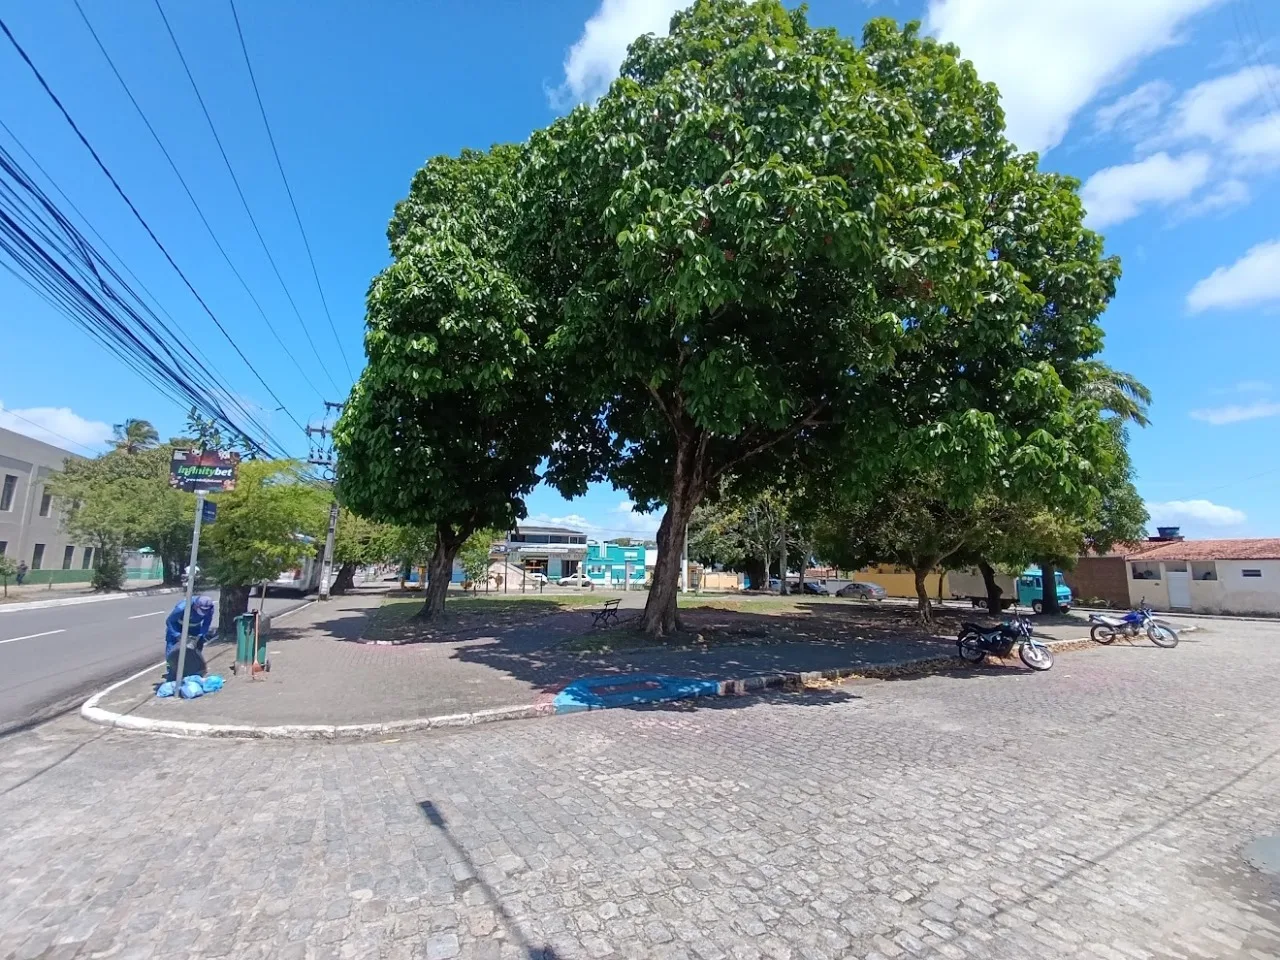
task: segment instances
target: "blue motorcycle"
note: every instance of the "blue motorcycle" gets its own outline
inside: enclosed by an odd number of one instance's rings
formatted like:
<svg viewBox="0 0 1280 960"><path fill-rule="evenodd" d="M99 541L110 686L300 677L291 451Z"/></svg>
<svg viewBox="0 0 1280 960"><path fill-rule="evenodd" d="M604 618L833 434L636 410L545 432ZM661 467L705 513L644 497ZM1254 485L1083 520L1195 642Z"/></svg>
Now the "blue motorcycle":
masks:
<svg viewBox="0 0 1280 960"><path fill-rule="evenodd" d="M1144 631L1153 644L1165 648L1171 648L1177 646L1179 639L1178 633L1166 625L1155 622L1150 606L1144 600L1136 610L1132 610L1120 617L1116 617L1099 614L1091 614L1088 619L1096 625L1091 628L1091 638L1096 642L1106 645L1110 644L1118 638L1132 638Z"/></svg>

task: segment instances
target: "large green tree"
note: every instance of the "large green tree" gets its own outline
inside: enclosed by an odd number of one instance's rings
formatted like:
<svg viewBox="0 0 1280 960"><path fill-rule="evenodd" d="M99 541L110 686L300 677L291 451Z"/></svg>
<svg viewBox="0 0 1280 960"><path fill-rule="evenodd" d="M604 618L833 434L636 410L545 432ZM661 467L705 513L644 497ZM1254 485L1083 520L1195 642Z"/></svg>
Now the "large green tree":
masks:
<svg viewBox="0 0 1280 960"><path fill-rule="evenodd" d="M316 541L325 534L330 493L306 480L298 462L283 460L241 462L235 490L211 494L209 500L217 505L217 520L202 531L200 567L219 587L219 629L228 630L234 617L246 611L251 587L273 581L279 574L316 554Z"/></svg>
<svg viewBox="0 0 1280 960"><path fill-rule="evenodd" d="M338 473L344 501L356 514L388 523L433 530L435 543L429 564L424 616L442 614L454 557L470 535L485 527L507 528L526 515L523 497L537 484L539 463L551 447L551 424L555 410L548 393L539 348L545 336L534 307L509 267L518 148L498 145L487 152L465 151L458 157L434 157L415 174L408 197L397 206L387 233L394 262L373 281L367 300L366 366L333 432L340 455Z"/></svg>
<svg viewBox="0 0 1280 960"><path fill-rule="evenodd" d="M340 509L335 538L333 560L338 567L330 592L335 595L344 594L354 586L354 574L360 567L392 562L398 559L402 540L400 531L392 525L368 520L357 515L345 507Z"/></svg>
<svg viewBox="0 0 1280 960"><path fill-rule="evenodd" d="M780 457L816 449L822 432L849 425L869 407L888 402L876 379L900 352L982 299L988 241L966 216L949 155L938 152L909 93L884 82L855 44L832 31L811 29L802 10L789 11L776 0L702 0L673 17L669 37L641 37L632 44L619 78L605 96L534 134L524 168L525 214L519 249L526 272L560 321L550 344L582 427L567 451L552 454L550 475L567 493L577 490L582 474L602 470L644 508L666 507L658 535L658 563L642 622L650 633L663 634L676 624L675 596L685 524L708 491L729 472L750 472L763 453ZM581 452L591 438L601 441L589 457Z"/></svg>
<svg viewBox="0 0 1280 960"><path fill-rule="evenodd" d="M123 443L114 450L94 459L68 458L62 471L49 479L48 488L59 500L67 530L83 541L93 544L101 565L126 549L150 548L162 559L165 583L177 583L189 549L194 515L194 496L171 488L168 480L173 448L168 443L133 452Z"/></svg>

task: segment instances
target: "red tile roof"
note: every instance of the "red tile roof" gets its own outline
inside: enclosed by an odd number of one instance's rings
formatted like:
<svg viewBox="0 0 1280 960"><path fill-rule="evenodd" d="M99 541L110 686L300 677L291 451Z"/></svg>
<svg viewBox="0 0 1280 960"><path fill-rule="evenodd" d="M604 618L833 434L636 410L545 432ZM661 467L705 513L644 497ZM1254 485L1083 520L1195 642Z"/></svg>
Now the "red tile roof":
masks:
<svg viewBox="0 0 1280 960"><path fill-rule="evenodd" d="M1163 560L1192 561L1235 560L1269 560L1280 559L1280 538L1259 538L1255 539L1228 539L1186 540L1139 545L1126 555L1128 560L1158 561Z"/></svg>

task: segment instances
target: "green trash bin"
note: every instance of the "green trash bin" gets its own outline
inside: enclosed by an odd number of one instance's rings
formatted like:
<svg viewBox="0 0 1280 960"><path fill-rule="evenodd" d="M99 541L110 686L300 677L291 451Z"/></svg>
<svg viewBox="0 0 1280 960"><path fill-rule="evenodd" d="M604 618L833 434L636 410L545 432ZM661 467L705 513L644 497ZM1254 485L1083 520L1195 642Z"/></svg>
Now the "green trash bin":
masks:
<svg viewBox="0 0 1280 960"><path fill-rule="evenodd" d="M237 673L241 670L252 673L261 670L269 671L265 637L258 636L258 616L254 613L246 613L235 617L237 650L232 672ZM255 639L256 641L256 665L255 662Z"/></svg>

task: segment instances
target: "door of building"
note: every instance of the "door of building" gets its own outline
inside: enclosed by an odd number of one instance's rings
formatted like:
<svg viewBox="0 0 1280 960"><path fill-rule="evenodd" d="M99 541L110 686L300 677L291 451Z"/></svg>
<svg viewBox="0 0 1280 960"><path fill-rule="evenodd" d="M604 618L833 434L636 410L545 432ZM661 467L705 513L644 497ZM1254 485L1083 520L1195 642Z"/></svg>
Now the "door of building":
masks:
<svg viewBox="0 0 1280 960"><path fill-rule="evenodd" d="M1190 573L1185 571L1180 572L1167 570L1166 574L1170 607L1176 609L1191 609L1190 583Z"/></svg>

